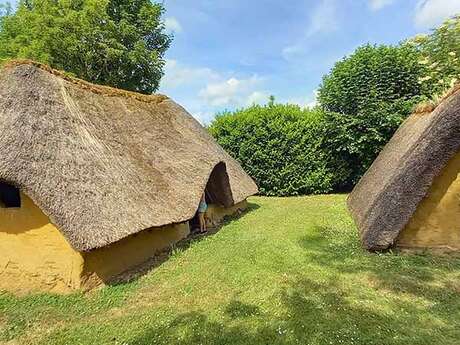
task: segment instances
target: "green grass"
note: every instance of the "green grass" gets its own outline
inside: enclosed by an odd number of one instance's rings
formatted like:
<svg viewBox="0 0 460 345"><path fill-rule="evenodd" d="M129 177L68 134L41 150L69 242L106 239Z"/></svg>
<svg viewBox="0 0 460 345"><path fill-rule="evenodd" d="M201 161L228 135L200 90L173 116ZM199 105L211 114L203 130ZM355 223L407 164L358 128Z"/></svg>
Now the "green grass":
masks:
<svg viewBox="0 0 460 345"><path fill-rule="evenodd" d="M357 232L346 211L344 194L296 198L251 198L251 211L241 218L228 222L218 234L193 243L188 249L175 251L170 259L154 271L132 283L104 288L91 293L66 296L39 295L19 298L0 293L0 341L23 344L232 344L348 344L377 345L460 344L460 258L434 257L428 255L368 254L360 248Z"/></svg>

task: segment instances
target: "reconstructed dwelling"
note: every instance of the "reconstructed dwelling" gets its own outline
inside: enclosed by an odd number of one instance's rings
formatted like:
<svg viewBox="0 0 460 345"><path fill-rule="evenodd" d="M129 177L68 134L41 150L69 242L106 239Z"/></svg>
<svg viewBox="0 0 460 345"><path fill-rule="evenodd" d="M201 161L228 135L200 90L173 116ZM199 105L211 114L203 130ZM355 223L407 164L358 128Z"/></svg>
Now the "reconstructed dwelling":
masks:
<svg viewBox="0 0 460 345"><path fill-rule="evenodd" d="M382 250L394 246L402 248L439 250L444 251L460 251L460 88L456 87L432 111L416 112L405 121L352 192L348 199L348 206L361 234L362 244L367 250Z"/></svg>
<svg viewBox="0 0 460 345"><path fill-rule="evenodd" d="M245 199L257 192L257 186L234 159L224 152L203 127L181 107L165 96L159 95L148 96L90 84L64 75L39 64L26 61L11 63L0 71L0 290L65 292L81 288L89 288L108 281L114 276L146 260L157 252L189 235L189 220L194 217L204 189L211 207L212 221L246 207Z"/></svg>

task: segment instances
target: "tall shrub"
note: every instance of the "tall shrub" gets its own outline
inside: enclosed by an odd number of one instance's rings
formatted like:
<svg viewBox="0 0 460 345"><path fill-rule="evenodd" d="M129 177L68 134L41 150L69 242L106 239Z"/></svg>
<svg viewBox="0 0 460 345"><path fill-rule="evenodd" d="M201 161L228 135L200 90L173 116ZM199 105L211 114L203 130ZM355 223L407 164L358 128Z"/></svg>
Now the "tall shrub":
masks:
<svg viewBox="0 0 460 345"><path fill-rule="evenodd" d="M399 100L392 103L377 103L353 116L330 112L326 113L322 125L320 149L327 158L327 166L329 170L334 172L334 191L350 191L367 170L402 122L412 111L421 98L415 97L409 100Z"/></svg>
<svg viewBox="0 0 460 345"><path fill-rule="evenodd" d="M211 133L222 147L242 164L243 168L257 181L261 194L283 196L331 192L333 185L334 174L327 169L327 157L319 148L320 131L323 115L321 111L302 110L299 106L275 104L264 106L254 106L234 112L228 112L218 115L209 127Z"/></svg>
<svg viewBox="0 0 460 345"><path fill-rule="evenodd" d="M349 115L356 115L363 111L368 111L374 108L376 104L391 103L401 100L409 100L413 97L423 95L431 95L430 84L424 83L421 79L425 74L426 67L419 63L420 57L419 51L412 46L403 44L399 46L381 46L366 45L359 48L351 55L336 63L331 72L324 77L319 89L319 101L324 110Z"/></svg>
<svg viewBox="0 0 460 345"><path fill-rule="evenodd" d="M434 88L424 77L428 71L427 66L420 64L421 52L412 44L404 43L398 46L376 46L368 45L358 48L353 54L339 62L337 62L329 74L325 76L319 90L319 99L321 106L326 112L321 148L329 156L329 168L337 172L335 190L350 190L368 168L405 118L410 114L417 103L427 98L432 93Z"/></svg>

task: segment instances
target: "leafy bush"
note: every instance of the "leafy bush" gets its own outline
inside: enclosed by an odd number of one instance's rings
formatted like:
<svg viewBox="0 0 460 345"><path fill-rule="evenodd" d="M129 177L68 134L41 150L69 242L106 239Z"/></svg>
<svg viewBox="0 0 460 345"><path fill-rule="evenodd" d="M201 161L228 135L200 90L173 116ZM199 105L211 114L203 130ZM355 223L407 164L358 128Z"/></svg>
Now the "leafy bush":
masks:
<svg viewBox="0 0 460 345"><path fill-rule="evenodd" d="M161 21L161 16L164 11L163 5L146 0L85 0L67 1L45 0L20 0L16 11L12 13L10 8L0 8L0 38L0 59L23 58L32 59L71 73L81 78L92 82L145 93L151 93L157 89L163 73L164 61L163 57L170 44L171 37L164 33L164 26Z"/></svg>
<svg viewBox="0 0 460 345"><path fill-rule="evenodd" d="M322 108L327 111L323 124L321 149L328 155L328 168L336 173L334 189L339 190L349 190L355 185L371 164L402 122L412 111L416 104L426 99L435 89L424 78L428 70L425 65L419 63L421 56L420 51L412 44L404 43L398 46L375 46L367 45L359 48L350 56L337 63L329 74L325 76L319 90L319 100Z"/></svg>
<svg viewBox="0 0 460 345"><path fill-rule="evenodd" d="M321 142L320 147L328 161L327 168L334 173L334 191L348 191L355 185L370 166L405 118L410 115L414 107L422 98L416 97L409 100L400 100L393 103L387 103L383 102L375 104L353 116L330 112L325 114L321 136Z"/></svg>
<svg viewBox="0 0 460 345"><path fill-rule="evenodd" d="M324 152L319 149L319 133L323 119L323 113L318 110L302 110L299 106L272 104L265 106L254 106L232 113L228 112L218 115L208 129L222 147L241 163L246 172L253 177L259 186L261 194L283 196L331 192L334 182L334 175L327 167L327 158Z"/></svg>
<svg viewBox="0 0 460 345"><path fill-rule="evenodd" d="M228 112L217 116L208 129L225 150L241 163L246 172L255 179L260 188L260 193L264 195L289 196L296 195L326 193L333 191L349 191L367 169L404 119L408 116L419 99L414 98L407 101L402 100L392 103L380 102L354 116L330 112L324 112L320 109L310 110L303 110L294 105L255 106L232 113Z"/></svg>
<svg viewBox="0 0 460 345"><path fill-rule="evenodd" d="M427 68L422 81L432 84L435 92L442 93L460 79L460 14L446 21L429 35L420 35L407 42L419 50L421 56L419 63Z"/></svg>
<svg viewBox="0 0 460 345"><path fill-rule="evenodd" d="M356 115L363 111L368 112L381 102L391 103L401 100L407 100L420 95L430 95L431 90L429 85L420 81L425 74L426 67L419 63L420 53L413 46L404 44L399 46L388 46L382 45L378 46L366 45L357 49L352 55L336 63L331 72L323 78L323 82L319 89L319 101L324 110L350 115Z"/></svg>

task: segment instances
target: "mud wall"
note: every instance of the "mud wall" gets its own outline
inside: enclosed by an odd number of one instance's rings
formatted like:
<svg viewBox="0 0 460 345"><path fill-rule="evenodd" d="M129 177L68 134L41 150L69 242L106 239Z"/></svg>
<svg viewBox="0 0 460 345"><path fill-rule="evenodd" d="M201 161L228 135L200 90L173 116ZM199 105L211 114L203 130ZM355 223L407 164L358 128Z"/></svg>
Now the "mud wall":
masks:
<svg viewBox="0 0 460 345"><path fill-rule="evenodd" d="M409 222L400 234L397 240L397 246L405 248L428 248L445 250L450 251L460 251L460 245L460 153L459 153L451 159L442 172L435 180L426 196L419 205L416 211Z"/></svg>
<svg viewBox="0 0 460 345"><path fill-rule="evenodd" d="M27 195L21 193L21 208L0 208L0 290L5 290L20 294L35 291L47 291L59 293L69 292L80 287L80 276L83 266L83 257L71 247L62 235L49 219L34 203Z"/></svg>

